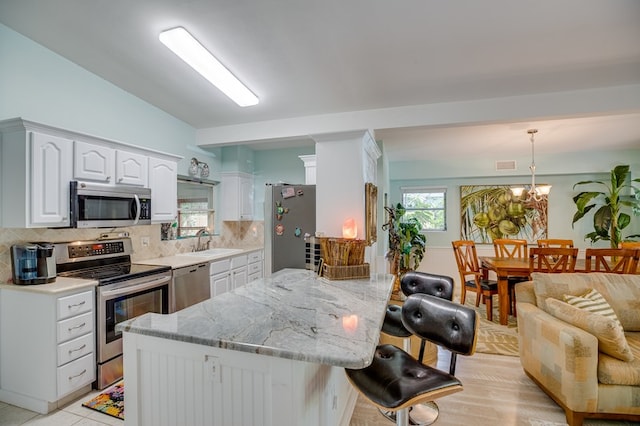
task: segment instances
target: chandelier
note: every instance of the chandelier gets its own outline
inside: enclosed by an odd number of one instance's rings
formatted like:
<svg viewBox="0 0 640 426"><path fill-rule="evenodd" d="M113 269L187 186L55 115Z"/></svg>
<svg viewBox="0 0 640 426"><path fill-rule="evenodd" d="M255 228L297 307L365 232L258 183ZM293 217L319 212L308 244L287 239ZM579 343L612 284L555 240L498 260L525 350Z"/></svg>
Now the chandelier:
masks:
<svg viewBox="0 0 640 426"><path fill-rule="evenodd" d="M531 181L531 186L526 196L525 202L534 201L540 201L550 193L551 185L545 185L536 187L535 182L535 168L536 170L534 155L534 136L538 130L536 129L530 129L526 132L530 135L532 157L532 161L529 167L532 176ZM520 198L522 197L525 189L524 187L513 187L511 190L514 196Z"/></svg>

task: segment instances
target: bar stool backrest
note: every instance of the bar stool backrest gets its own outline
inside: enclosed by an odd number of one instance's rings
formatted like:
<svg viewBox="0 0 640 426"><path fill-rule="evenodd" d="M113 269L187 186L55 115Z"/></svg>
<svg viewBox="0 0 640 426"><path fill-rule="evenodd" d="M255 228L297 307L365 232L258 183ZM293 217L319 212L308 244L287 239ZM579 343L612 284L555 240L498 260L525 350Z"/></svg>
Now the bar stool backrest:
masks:
<svg viewBox="0 0 640 426"><path fill-rule="evenodd" d="M402 320L405 327L415 335L445 348L456 354L471 355L475 352L479 322L477 312L472 308L443 299L424 294L415 294L408 297L403 306L402 313Z"/></svg>

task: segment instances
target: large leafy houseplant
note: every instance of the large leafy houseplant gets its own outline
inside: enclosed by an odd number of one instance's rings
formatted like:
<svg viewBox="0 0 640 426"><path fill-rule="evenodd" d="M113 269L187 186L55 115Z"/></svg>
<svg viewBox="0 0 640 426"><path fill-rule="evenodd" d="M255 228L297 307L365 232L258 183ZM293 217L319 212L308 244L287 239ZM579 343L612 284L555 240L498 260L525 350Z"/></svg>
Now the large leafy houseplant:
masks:
<svg viewBox="0 0 640 426"><path fill-rule="evenodd" d="M388 230L389 238L389 248L386 257L391 263L391 272L398 277L408 270L417 269L424 256L426 240L425 235L420 232L422 228L420 222L415 218L410 218L403 221L403 216L407 210L399 203L395 206L385 206L388 218L387 222L382 225L382 230Z"/></svg>
<svg viewBox="0 0 640 426"><path fill-rule="evenodd" d="M640 215L640 189L626 183L630 171L628 165L619 165L610 171L610 182L594 181L582 181L575 184L574 189L579 185L596 184L604 186L605 190L601 192L595 191L589 191L581 192L573 197L577 210L573 217L572 226L594 208L598 207L593 216L593 223L594 231L585 235L585 239L590 239L592 244L600 240L609 240L612 248L617 248L619 243L624 240L622 232L631 222L631 216L623 210L630 210L635 216ZM624 196L623 191L631 188L633 196ZM638 238L640 235L627 235L626 239ZM639 178L631 180L635 182L640 182Z"/></svg>

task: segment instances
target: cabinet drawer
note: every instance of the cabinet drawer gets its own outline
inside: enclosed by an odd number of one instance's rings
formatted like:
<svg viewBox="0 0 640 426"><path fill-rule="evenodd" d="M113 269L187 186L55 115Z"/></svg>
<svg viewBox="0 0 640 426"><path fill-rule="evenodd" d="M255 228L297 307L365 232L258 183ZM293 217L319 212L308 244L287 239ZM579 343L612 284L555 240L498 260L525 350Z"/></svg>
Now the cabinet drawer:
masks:
<svg viewBox="0 0 640 426"><path fill-rule="evenodd" d="M57 342L61 343L80 336L93 331L94 329L94 321L92 311L84 314L58 322L57 329Z"/></svg>
<svg viewBox="0 0 640 426"><path fill-rule="evenodd" d="M231 269L234 269L239 267L244 266L247 264L247 255L241 255L231 258Z"/></svg>
<svg viewBox="0 0 640 426"><path fill-rule="evenodd" d="M247 280L247 282L250 282L255 281L261 278L262 278L262 272L256 272L258 273L249 274Z"/></svg>
<svg viewBox="0 0 640 426"><path fill-rule="evenodd" d="M248 262L249 264L261 261L262 259L262 252L260 251L256 251L248 254Z"/></svg>
<svg viewBox="0 0 640 426"><path fill-rule="evenodd" d="M247 268L248 270L248 274L259 273L263 272L262 271L262 266L261 262L259 263L250 263Z"/></svg>
<svg viewBox="0 0 640 426"><path fill-rule="evenodd" d="M96 369L95 358L93 352L83 357L57 368L57 394L58 398L66 395L76 390L81 387L93 382L95 379Z"/></svg>
<svg viewBox="0 0 640 426"><path fill-rule="evenodd" d="M93 291L87 291L85 292L58 298L57 303L57 319L59 320L71 317L83 313L91 311L93 308Z"/></svg>
<svg viewBox="0 0 640 426"><path fill-rule="evenodd" d="M228 272L230 268L230 260L228 257L227 259L223 259L215 261L212 261L210 265L210 275L214 275L225 272Z"/></svg>
<svg viewBox="0 0 640 426"><path fill-rule="evenodd" d="M94 352L94 333L88 333L88 334L58 345L57 351L58 353L58 360L57 365L60 366L81 357Z"/></svg>

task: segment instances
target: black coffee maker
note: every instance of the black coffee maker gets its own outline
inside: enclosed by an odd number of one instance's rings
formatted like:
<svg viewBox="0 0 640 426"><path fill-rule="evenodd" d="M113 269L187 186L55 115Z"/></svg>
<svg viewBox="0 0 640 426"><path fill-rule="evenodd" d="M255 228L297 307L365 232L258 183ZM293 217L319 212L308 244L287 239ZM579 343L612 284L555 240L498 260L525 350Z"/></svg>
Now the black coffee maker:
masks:
<svg viewBox="0 0 640 426"><path fill-rule="evenodd" d="M20 285L45 284L56 281L56 263L53 255L54 249L54 245L49 243L28 243L26 244L18 244L11 247L13 282Z"/></svg>

